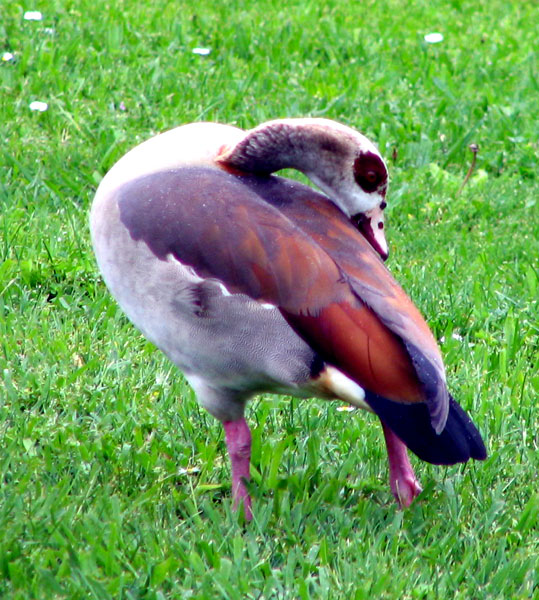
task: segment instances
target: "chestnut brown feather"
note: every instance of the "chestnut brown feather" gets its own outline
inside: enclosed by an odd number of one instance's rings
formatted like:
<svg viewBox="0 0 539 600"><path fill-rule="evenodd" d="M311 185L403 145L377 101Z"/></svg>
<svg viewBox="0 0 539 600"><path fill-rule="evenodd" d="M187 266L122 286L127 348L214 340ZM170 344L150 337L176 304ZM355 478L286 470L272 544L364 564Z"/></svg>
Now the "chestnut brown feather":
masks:
<svg viewBox="0 0 539 600"><path fill-rule="evenodd" d="M393 401L410 403L422 402L426 400L412 362L399 338L386 328L371 310L351 294L350 302L334 303L324 308L315 316L284 314L287 319L321 354L330 363L335 365L365 389Z"/></svg>

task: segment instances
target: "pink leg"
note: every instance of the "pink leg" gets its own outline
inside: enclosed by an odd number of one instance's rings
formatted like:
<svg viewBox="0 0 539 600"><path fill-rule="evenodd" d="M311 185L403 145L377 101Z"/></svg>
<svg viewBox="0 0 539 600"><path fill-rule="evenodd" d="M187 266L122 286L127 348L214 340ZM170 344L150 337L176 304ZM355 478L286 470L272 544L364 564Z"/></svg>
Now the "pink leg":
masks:
<svg viewBox="0 0 539 600"><path fill-rule="evenodd" d="M409 506L422 490L411 466L408 456L406 447L402 441L382 422L383 430L387 449L390 474L390 484L393 495L402 508Z"/></svg>
<svg viewBox="0 0 539 600"><path fill-rule="evenodd" d="M234 500L234 510L236 510L241 502L243 503L246 521L252 520L251 501L244 482L250 480L251 435L246 419L242 418L236 421L228 421L223 423L225 431L225 439L231 462L232 474L232 492Z"/></svg>

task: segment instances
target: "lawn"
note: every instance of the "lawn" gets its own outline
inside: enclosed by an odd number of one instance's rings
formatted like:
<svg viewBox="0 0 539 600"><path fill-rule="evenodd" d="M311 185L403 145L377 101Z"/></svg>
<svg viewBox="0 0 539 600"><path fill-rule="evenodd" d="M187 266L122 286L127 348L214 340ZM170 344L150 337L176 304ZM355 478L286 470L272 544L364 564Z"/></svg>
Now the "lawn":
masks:
<svg viewBox="0 0 539 600"><path fill-rule="evenodd" d="M353 599L539 599L539 410L539 212L538 151L539 94L537 50L537 2L390 0L347 2L337 0L196 2L38 0L32 5L4 2L0 11L0 524L0 597L4 599ZM231 509L229 468L221 426L202 410L182 377L124 318L99 277L89 242L88 210L99 179L125 151L149 136L188 121L213 120L249 127L271 118L306 115L333 118L361 130L375 141L387 158L391 176L388 210L389 268L422 310L442 348L453 394L472 415L489 445L487 462L444 468L413 461L425 491L408 510L399 511L390 495L382 430L371 414L337 411L337 404L269 396L252 401L247 415L253 431L254 521L247 526ZM479 145L477 163L463 188L472 160L471 143ZM24 20L24 10L42 10L42 21ZM442 32L442 42L429 45L423 36ZM32 101L47 102L46 112L29 110Z"/></svg>

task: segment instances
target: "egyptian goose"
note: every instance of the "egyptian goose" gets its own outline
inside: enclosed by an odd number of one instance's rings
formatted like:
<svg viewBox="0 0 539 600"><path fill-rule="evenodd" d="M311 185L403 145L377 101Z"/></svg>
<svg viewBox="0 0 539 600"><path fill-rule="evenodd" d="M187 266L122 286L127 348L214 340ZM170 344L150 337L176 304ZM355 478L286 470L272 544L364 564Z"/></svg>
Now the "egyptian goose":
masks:
<svg viewBox="0 0 539 600"><path fill-rule="evenodd" d="M383 224L388 170L373 143L352 129L326 119L285 119L267 122L249 131L214 123L191 123L149 139L126 154L101 181L91 211L91 232L97 260L106 284L131 321L182 370L204 408L223 423L231 464L234 507L243 506L247 520L252 518L251 500L244 482L249 479L251 434L243 414L247 400L260 391L340 400L375 413L381 420L388 453L391 491L401 506L407 506L422 491L409 461L406 446L421 459L438 465L486 458L485 446L475 425L448 393L441 354L425 321L379 259L388 257ZM288 167L301 171L325 193L270 173Z"/></svg>

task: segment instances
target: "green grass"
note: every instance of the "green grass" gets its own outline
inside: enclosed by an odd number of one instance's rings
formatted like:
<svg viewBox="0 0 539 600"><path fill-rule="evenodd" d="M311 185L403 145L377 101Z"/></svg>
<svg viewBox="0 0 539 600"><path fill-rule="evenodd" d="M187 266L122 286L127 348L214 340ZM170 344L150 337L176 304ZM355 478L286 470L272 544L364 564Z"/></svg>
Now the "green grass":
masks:
<svg viewBox="0 0 539 600"><path fill-rule="evenodd" d="M0 62L0 209L0 597L8 599L322 598L475 599L539 598L538 298L539 285L538 134L537 3L495 0L327 2L310 0L213 3L51 0L33 5L2 4L0 52L12 51L15 62ZM206 118L249 127L272 117L322 115L355 126L377 141L391 167L388 234L392 251L389 267L422 310L441 344L453 393L472 414L488 442L488 461L443 469L413 460L426 492L404 513L391 501L381 429L369 414L336 412L335 404L273 397L252 401L254 522L247 527L231 512L229 470L221 426L202 411L179 373L126 321L100 281L90 247L86 216L97 184L108 168L135 143L177 124ZM480 145L477 168L459 195L472 156L468 144ZM23 9L43 9L43 22L24 22ZM445 34L442 44L426 45L422 36L436 30ZM35 99L50 103L47 113L32 113L27 106ZM196 45L212 48L207 58L190 52Z"/></svg>

